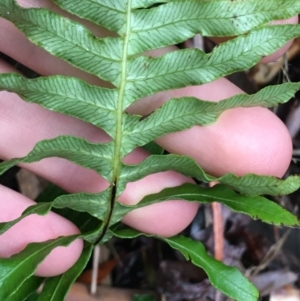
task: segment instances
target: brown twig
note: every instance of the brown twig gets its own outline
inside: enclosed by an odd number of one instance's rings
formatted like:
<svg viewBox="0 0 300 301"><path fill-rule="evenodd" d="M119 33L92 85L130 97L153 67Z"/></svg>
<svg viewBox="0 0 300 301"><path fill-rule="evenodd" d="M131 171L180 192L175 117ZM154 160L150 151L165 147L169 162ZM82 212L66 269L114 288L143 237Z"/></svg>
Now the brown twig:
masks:
<svg viewBox="0 0 300 301"><path fill-rule="evenodd" d="M214 202L213 201L212 206L213 223L214 241L214 255L217 260L222 261L224 257L224 239L223 235L224 233L224 229L222 213L222 207L220 203ZM218 183L216 182L211 182L209 187L212 187Z"/></svg>
<svg viewBox="0 0 300 301"><path fill-rule="evenodd" d="M214 242L214 255L217 260L222 261L224 256L224 239L223 235L224 231L223 221L222 214L222 208L220 203L215 202L213 203L212 204L213 218L213 222Z"/></svg>

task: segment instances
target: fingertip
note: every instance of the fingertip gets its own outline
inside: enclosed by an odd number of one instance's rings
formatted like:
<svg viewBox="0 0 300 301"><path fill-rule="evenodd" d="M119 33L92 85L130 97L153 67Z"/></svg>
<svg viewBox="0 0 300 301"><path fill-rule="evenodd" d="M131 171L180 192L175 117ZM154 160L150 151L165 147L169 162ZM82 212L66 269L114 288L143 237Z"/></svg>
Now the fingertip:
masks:
<svg viewBox="0 0 300 301"><path fill-rule="evenodd" d="M62 236L67 236L81 233L78 228L72 223L66 219L52 212L44 216L34 214L27 216L0 236L0 258L8 258L22 251L30 243L37 242L42 242ZM66 247L59 247L54 249L44 260L38 267L35 274L42 277L50 277L58 275L68 270L79 258L83 248L83 241L78 239ZM0 186L0 193L5 202L0 202L0 222L7 222L18 218L24 210L35 203L24 196L19 194L4 187Z"/></svg>
<svg viewBox="0 0 300 301"><path fill-rule="evenodd" d="M58 247L51 251L47 256L44 261L40 263L35 272L35 275L42 277L51 277L62 274L72 267L76 263L79 258L81 254L83 249L84 243L82 239L75 239L71 244L66 247ZM31 222L31 225L40 225L39 229L45 229L42 234L46 237L35 237L36 241L44 241L62 236L68 236L73 235L80 234L79 228L72 223L68 220L56 214L56 213L51 212L45 216L31 216L35 220ZM30 233L30 238L33 239L36 234Z"/></svg>
<svg viewBox="0 0 300 301"><path fill-rule="evenodd" d="M181 133L169 134L159 139L158 143L165 147L168 151L193 157L204 170L210 174L218 177L228 173L233 173L240 176L250 173L280 177L284 175L290 164L292 153L292 142L288 131L285 126L279 118L266 108L254 107L252 108L238 108L229 110L223 113L215 123L209 126L201 127L194 127ZM186 140L184 146L182 143L183 135ZM179 150L178 145L181 145Z"/></svg>
<svg viewBox="0 0 300 301"><path fill-rule="evenodd" d="M291 160L292 152L292 141L289 133L286 127L280 119L267 108L253 107L251 108L237 108L228 110L222 113L216 122L208 126L195 126L190 129L180 132L168 134L156 140L157 143L170 152L182 155L187 155L195 159L202 168L208 173L215 176L221 176L226 173L234 173L240 176L249 173L256 173L262 175L269 175L278 177L282 177L288 168ZM210 101L217 101L243 93L241 90L224 78L201 86L190 87L176 91L178 95L192 96Z"/></svg>
<svg viewBox="0 0 300 301"><path fill-rule="evenodd" d="M150 205L144 208L138 209L135 210L125 216L122 221L126 224L142 232L146 233L153 234L164 237L170 237L176 235L182 231L191 223L195 216L200 205L196 203L189 203L185 201L166 201L161 203Z"/></svg>
<svg viewBox="0 0 300 301"><path fill-rule="evenodd" d="M82 252L83 246L83 239L77 239L66 247L58 247L53 250L47 257L37 268L35 272L35 276L46 277L51 277L56 276L62 274L68 270L76 263L80 256Z"/></svg>
<svg viewBox="0 0 300 301"><path fill-rule="evenodd" d="M122 221L126 224L140 231L166 237L174 236L180 232L188 226L194 218L197 212L199 204L180 200L171 200L155 204L142 208L134 210L125 216ZM152 174L136 182L132 182L127 185L126 189L120 197L119 201L126 204L131 205L138 203L143 197L149 194L157 193L167 187L173 187L181 185L188 182L193 182L192 180L174 171L169 171Z"/></svg>
<svg viewBox="0 0 300 301"><path fill-rule="evenodd" d="M218 151L211 150L215 160L208 166L206 166L206 170L213 175L220 176L226 173L231 172L241 176L248 173L253 173L261 175L269 175L281 178L286 172L291 161L292 153L292 141L289 132L281 120L269 110L261 107L255 107L251 108L238 108L227 111L221 115L218 121L214 124L203 130L205 139L209 132L211 136L208 143L209 147L218 147ZM215 143L212 139L216 139Z"/></svg>

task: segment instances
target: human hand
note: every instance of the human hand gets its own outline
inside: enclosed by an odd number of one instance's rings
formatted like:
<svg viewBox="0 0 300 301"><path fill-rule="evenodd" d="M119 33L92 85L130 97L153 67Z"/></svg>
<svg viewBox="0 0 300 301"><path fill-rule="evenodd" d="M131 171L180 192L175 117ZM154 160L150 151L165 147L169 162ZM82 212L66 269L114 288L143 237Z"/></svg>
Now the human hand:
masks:
<svg viewBox="0 0 300 301"><path fill-rule="evenodd" d="M232 172L241 175L248 173L266 174L281 177L285 172L290 162L292 147L288 132L280 120L268 110L256 107L247 109L238 108L224 112L215 124L205 127L194 127L185 131L168 135L157 140L167 151L191 156L209 173L218 176L228 172ZM93 142L104 142L109 138L100 130L79 120L46 110L36 105L24 103L14 94L1 91L0 98L0 157L4 159L24 156L32 149L36 142L62 135L73 135L82 137ZM72 67L29 43L26 38L7 21L0 19L0 42L0 50L39 73L44 75L59 74L78 76L94 84L100 84L99 80ZM0 257L8 257L22 250L29 242L40 242L63 235L77 233L78 229L68 221L52 212L46 216L29 216L0 236ZM198 208L197 204L180 201L168 201L131 212L122 220L127 224L140 230L165 236L170 236L179 232L191 222ZM25 167L70 192L99 192L107 187L107 183L95 173L62 159L49 158ZM207 100L217 101L243 92L224 78L208 84L161 93L134 104L128 111L143 115L147 114L172 97L191 96ZM129 184L119 200L127 204L134 204L147 194L157 192L166 187L177 186L193 180L174 172L170 171L151 175L137 182ZM82 251L82 240L77 240L68 247L55 249L39 267L36 274L43 276L52 276L63 272L75 263ZM0 187L1 198L0 207L0 222L9 221L18 217L33 202L23 196L4 187ZM143 150L139 148L127 157L127 163L137 163L149 155ZM59 12L57 8L48 1L22 0L20 4L26 6L42 5ZM9 72L14 70L3 62L0 63L0 72ZM99 29L93 27L94 33L100 33Z"/></svg>

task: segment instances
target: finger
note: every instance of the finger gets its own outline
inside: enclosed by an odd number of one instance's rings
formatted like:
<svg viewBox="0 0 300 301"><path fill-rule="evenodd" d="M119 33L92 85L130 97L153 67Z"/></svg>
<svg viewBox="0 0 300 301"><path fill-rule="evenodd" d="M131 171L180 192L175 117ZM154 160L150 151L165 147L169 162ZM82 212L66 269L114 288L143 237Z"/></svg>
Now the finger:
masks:
<svg viewBox="0 0 300 301"><path fill-rule="evenodd" d="M156 140L156 142L171 153L186 155L193 157L200 165L204 170L213 175L218 176L231 172L240 175L251 173L281 177L284 175L290 163L292 154L292 143L290 135L287 129L280 119L269 110L264 108L256 107L250 108L239 108L228 110L222 114L216 122L209 126L202 127L196 126L188 130L167 135ZM140 100L132 105L127 111L132 114L148 115L154 110L170 99L174 98L190 96L209 101L219 101L244 92L226 79L222 78L213 82L199 86L189 87L160 93ZM165 50L161 49L150 55L161 55Z"/></svg>
<svg viewBox="0 0 300 301"><path fill-rule="evenodd" d="M278 50L274 53L263 58L262 59L260 62L261 63L266 64L264 63L274 62L288 51L293 42L293 40L291 40ZM275 21L274 21L270 23L276 25L293 24L297 24L298 22L298 15L288 19ZM211 37L210 39L216 43L217 44L219 44L227 41L232 38L228 37Z"/></svg>
<svg viewBox="0 0 300 301"><path fill-rule="evenodd" d="M239 108L227 111L221 115L217 122L210 126L206 127L194 127L189 130L179 133L172 134L161 138L156 141L170 152L192 156L208 173L217 176L230 172L240 176L249 173L254 173L262 175L270 175L280 177L284 175L290 163L292 154L292 145L290 136L284 124L270 111L266 109L257 107L247 109L243 108ZM219 81L217 85L207 85L212 89L217 89Z"/></svg>
<svg viewBox="0 0 300 301"><path fill-rule="evenodd" d="M182 201L167 201L135 210L126 215L122 221L126 224L130 226L146 233L155 233L165 237L173 236L177 234L187 227L194 218L198 208L198 204L194 203L189 203ZM194 183L191 179L187 178L182 175L172 171L167 171L150 175L136 182L128 183L125 190L120 197L119 201L125 204L131 205L136 204L145 196L151 194L156 193L167 187L176 187L188 182ZM136 150L127 157L125 162L129 164L135 164L145 159L147 155L147 153L141 150Z"/></svg>
<svg viewBox="0 0 300 301"><path fill-rule="evenodd" d="M61 236L65 236L80 233L75 225L57 214L51 212L45 216L31 215L25 218L0 236L0 258L7 258L14 254L18 253L24 249L29 242L41 242ZM36 271L36 275L44 277L51 277L62 273L70 268L76 262L80 255L83 247L83 243L81 239L77 239L67 247L61 247L54 249L38 267ZM27 207L35 203L24 196L0 185L0 193L2 201L0 203L0 222L6 222L18 218Z"/></svg>

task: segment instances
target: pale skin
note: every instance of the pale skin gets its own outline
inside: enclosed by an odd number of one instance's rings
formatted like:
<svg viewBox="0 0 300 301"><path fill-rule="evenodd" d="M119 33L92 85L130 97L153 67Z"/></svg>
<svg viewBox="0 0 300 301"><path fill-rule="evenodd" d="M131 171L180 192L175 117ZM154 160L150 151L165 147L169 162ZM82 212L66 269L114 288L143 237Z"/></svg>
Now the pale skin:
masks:
<svg viewBox="0 0 300 301"><path fill-rule="evenodd" d="M215 124L205 127L196 126L183 132L171 134L158 139L158 143L170 152L192 156L207 172L218 176L231 171L239 175L253 173L282 177L288 168L291 159L292 147L291 138L283 123L267 109L257 107L245 109L240 108L226 111ZM53 138L59 135L76 135L95 142L108 141L108 137L100 130L79 120L46 110L36 105L23 102L17 95L0 91L0 158L7 159L26 155L39 140ZM43 75L61 74L81 77L91 83L98 84L99 80L51 56L28 41L15 27L5 20L0 19L0 50L30 68ZM78 229L73 224L53 212L45 216L34 215L27 217L0 237L0 257L8 257L22 250L29 242L40 242L60 236L78 233ZM197 204L174 200L150 206L133 212L124 217L123 221L136 229L165 236L171 236L180 232L192 221L198 208ZM70 192L100 192L109 185L93 171L84 169L63 159L49 158L25 167ZM208 84L161 93L143 100L131 107L128 111L144 115L150 112L172 97L192 96L211 101L217 101L243 92L224 78ZM173 171L169 171L151 175L137 182L128 184L120 199L122 203L133 204L139 202L144 195L157 192L166 187L177 186L193 180ZM76 262L82 250L83 242L78 239L66 248L56 248L39 266L35 274L41 276L53 276L64 272ZM34 202L18 193L0 185L0 222L10 221L20 216L23 211ZM19 3L24 6L43 6L61 13L59 9L46 0L20 0ZM150 154L141 149L137 149L125 159L127 163L136 163L141 161ZM0 66L0 73L15 71L2 60ZM286 45L280 52L264 60L276 60L290 45ZM87 24L97 36L102 33L100 29ZM297 23L298 17L287 20L291 23Z"/></svg>

